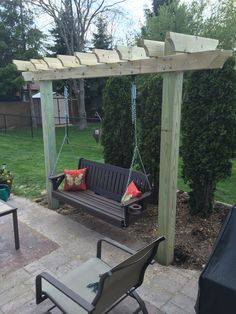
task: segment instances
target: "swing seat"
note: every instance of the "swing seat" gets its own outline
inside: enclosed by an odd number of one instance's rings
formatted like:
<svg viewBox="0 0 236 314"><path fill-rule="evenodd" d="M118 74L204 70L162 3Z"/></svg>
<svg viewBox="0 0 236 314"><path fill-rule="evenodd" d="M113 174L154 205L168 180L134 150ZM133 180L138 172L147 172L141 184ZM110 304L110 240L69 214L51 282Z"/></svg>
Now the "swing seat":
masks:
<svg viewBox="0 0 236 314"><path fill-rule="evenodd" d="M49 177L53 185L52 197L60 201L81 209L109 223L122 228L128 227L133 217L143 215L147 207L147 202L152 192L149 187L149 183L147 177L142 172L136 171L132 171L131 176L131 181L133 180L142 193L140 197L131 199L121 204L122 197L125 192L129 174L129 169L127 169L111 165L88 160L81 158L79 162L78 168L87 168L86 175L86 179L87 191L65 191L59 188L65 177L65 175L61 174Z"/></svg>

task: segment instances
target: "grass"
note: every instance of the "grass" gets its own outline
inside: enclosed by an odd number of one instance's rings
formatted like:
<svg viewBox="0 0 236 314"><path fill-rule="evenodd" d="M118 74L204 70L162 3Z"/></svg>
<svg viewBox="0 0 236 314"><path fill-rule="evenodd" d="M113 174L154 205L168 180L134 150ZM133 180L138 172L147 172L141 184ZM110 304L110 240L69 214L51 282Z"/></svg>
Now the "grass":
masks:
<svg viewBox="0 0 236 314"><path fill-rule="evenodd" d="M42 130L38 129L34 130L34 138L30 138L30 131L25 129L13 131L10 131L5 134L0 132L0 145L1 149L0 158L0 164L5 161L8 169L14 173L13 192L18 195L30 198L35 198L45 193L45 180L44 162L43 143ZM103 161L101 145L96 143L92 135L92 127L95 126L91 124L87 130L83 131L79 131L77 127L69 127L70 144L65 143L57 165L56 173L62 172L64 168L72 169L76 169L80 157L84 157L90 159L98 161ZM64 135L64 127L60 128L56 128L56 137L57 151L59 151Z"/></svg>
<svg viewBox="0 0 236 314"><path fill-rule="evenodd" d="M19 130L9 131L5 134L0 132L0 145L1 149L0 158L0 163L5 161L8 169L12 170L15 176L13 184L13 193L29 198L35 198L45 193L45 179L43 145L42 130L38 129L34 130L34 138L31 138L30 131L25 129ZM95 125L89 123L89 129L80 132L77 127L69 127L70 144L65 144L59 159L56 172L61 172L64 168L75 169L79 158L82 157L98 161L103 161L102 146L96 142L92 136L92 129ZM233 169L231 177L217 185L217 190L215 194L215 199L224 202L232 204L236 202L235 188L236 184L236 160L233 160ZM56 128L56 134L57 150L59 151L64 135L64 128ZM180 160L178 180L178 189L189 191L189 187L184 183L181 177L181 162Z"/></svg>

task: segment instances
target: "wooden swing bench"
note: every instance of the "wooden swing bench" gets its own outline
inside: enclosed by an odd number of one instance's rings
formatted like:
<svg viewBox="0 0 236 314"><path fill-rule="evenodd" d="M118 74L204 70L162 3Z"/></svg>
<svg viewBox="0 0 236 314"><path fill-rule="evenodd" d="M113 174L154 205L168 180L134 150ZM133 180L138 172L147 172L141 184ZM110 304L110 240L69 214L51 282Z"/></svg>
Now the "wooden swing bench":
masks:
<svg viewBox="0 0 236 314"><path fill-rule="evenodd" d="M78 169L83 168L87 168L86 175L86 179L87 191L65 191L58 188L66 176L63 174L49 177L53 187L52 197L60 201L81 209L92 215L112 224L122 228L128 227L130 222L130 217L141 215L145 212L148 198L152 193L149 187L150 185L147 178L142 172L136 171L132 171L130 179L130 183L133 180L136 185L142 193L141 197L131 199L121 204L122 197L125 192L127 183L129 176L129 169L127 169L111 165L88 160L82 158L79 160Z"/></svg>

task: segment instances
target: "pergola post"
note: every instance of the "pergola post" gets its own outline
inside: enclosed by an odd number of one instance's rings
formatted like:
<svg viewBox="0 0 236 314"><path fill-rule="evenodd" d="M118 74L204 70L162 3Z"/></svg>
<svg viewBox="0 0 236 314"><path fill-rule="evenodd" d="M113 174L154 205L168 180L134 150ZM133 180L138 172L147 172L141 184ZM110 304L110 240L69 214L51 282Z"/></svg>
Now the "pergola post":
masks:
<svg viewBox="0 0 236 314"><path fill-rule="evenodd" d="M163 75L163 93L162 110L161 133L160 169L159 186L159 193L158 232L161 234L166 236L166 241L160 245L158 252L158 262L164 265L169 265L173 260L175 233L176 205L177 178L178 168L179 143L180 133L181 108L182 98L183 72L177 73L169 73Z"/></svg>
<svg viewBox="0 0 236 314"><path fill-rule="evenodd" d="M42 118L43 133L44 147L45 169L46 181L46 188L47 192L48 204L49 208L58 208L58 201L52 198L52 186L48 179L52 172L55 164L56 158L56 141L55 132L54 113L53 94L52 85L52 81L45 80L47 81L40 81L41 106Z"/></svg>

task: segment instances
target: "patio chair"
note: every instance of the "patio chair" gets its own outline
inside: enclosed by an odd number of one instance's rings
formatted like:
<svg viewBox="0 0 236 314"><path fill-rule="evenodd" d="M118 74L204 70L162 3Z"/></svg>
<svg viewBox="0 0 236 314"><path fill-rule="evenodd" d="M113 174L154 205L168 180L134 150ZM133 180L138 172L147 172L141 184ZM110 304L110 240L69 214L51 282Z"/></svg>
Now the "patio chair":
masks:
<svg viewBox="0 0 236 314"><path fill-rule="evenodd" d="M141 310L144 314L148 314L145 304L136 291L143 281L145 272L149 264L152 264L158 248L159 243L166 238L162 236L143 248L137 252L115 241L105 238L98 241L97 246L97 256L90 259L76 269L68 273L59 281L45 271L36 277L36 303L38 304L48 298L55 304L49 311L54 307L58 307L63 313L70 314L86 314L84 313L95 314L107 313L110 311L124 299L129 296L133 298L138 302L139 306L133 313L139 313ZM103 241L132 255L114 267L111 267L102 260L102 245Z"/></svg>

